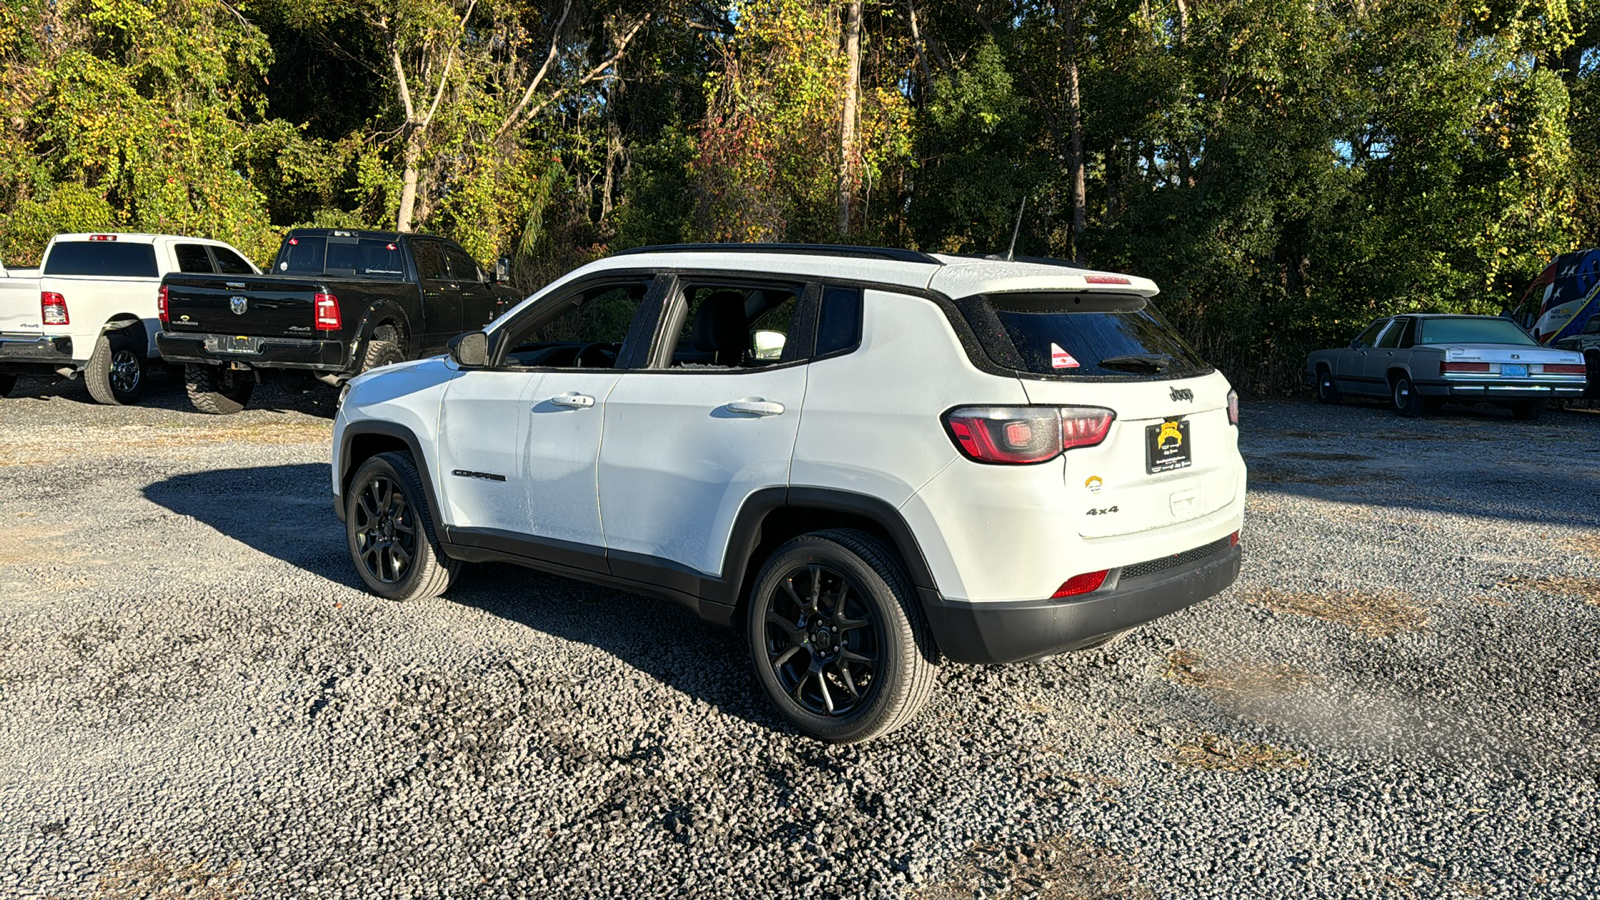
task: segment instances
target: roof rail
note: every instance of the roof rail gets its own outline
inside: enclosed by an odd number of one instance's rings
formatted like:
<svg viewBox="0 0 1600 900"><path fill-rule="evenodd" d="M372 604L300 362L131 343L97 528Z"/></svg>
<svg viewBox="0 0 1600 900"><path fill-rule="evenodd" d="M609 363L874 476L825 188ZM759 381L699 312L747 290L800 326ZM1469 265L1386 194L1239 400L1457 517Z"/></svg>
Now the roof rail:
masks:
<svg viewBox="0 0 1600 900"><path fill-rule="evenodd" d="M691 244L660 245L639 247L618 251L615 255L670 252L699 252L772 253L876 259L925 264L943 265L939 259L927 253L906 249L822 244L768 243L695 243Z"/></svg>

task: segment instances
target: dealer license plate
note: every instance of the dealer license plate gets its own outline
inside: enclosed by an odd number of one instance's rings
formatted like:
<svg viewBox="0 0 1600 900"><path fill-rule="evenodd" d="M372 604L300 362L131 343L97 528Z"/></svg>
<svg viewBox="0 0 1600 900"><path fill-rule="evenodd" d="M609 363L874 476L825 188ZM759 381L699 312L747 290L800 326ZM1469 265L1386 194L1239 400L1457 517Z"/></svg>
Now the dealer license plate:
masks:
<svg viewBox="0 0 1600 900"><path fill-rule="evenodd" d="M1146 430L1147 472L1154 474L1189 467L1192 461L1190 437L1190 424L1187 420L1175 418L1149 425Z"/></svg>
<svg viewBox="0 0 1600 900"><path fill-rule="evenodd" d="M1528 367L1524 364L1502 364L1500 367L1500 375L1503 377L1526 377L1528 374Z"/></svg>
<svg viewBox="0 0 1600 900"><path fill-rule="evenodd" d="M216 340L216 345L215 349L219 352L257 352L256 340L247 336L218 336Z"/></svg>

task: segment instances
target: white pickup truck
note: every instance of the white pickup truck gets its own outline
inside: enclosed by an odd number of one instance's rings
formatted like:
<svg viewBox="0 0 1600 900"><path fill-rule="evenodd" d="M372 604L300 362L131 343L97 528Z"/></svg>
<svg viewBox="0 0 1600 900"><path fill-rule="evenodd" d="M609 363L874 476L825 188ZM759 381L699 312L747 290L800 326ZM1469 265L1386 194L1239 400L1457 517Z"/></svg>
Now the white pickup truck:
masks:
<svg viewBox="0 0 1600 900"><path fill-rule="evenodd" d="M90 394L99 403L117 405L132 403L143 393L146 365L159 356L154 339L161 327L158 312L161 280L168 273L260 274L256 266L230 245L214 240L168 235L107 233L57 235L47 245L39 269L5 269L0 265L0 398L9 394L18 375L53 379L83 376Z"/></svg>

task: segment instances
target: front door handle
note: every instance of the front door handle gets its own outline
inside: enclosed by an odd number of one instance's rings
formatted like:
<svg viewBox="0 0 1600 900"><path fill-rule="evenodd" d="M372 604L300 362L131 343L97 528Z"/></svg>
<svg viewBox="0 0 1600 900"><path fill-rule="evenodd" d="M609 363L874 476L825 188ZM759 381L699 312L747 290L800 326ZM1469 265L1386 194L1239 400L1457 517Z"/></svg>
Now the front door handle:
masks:
<svg viewBox="0 0 1600 900"><path fill-rule="evenodd" d="M593 407L595 402L592 396L580 394L575 392L571 392L550 398L551 403L559 407L578 409Z"/></svg>
<svg viewBox="0 0 1600 900"><path fill-rule="evenodd" d="M729 402L725 407L731 412L762 417L780 415L785 411L784 404L759 398L745 398L740 400Z"/></svg>

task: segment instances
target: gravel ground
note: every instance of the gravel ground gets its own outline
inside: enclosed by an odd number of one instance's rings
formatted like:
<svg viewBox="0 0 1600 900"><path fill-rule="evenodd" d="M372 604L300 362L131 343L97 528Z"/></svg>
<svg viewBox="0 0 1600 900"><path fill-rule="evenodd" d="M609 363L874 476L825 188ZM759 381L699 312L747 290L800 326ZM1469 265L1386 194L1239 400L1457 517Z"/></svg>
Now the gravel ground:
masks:
<svg viewBox="0 0 1600 900"><path fill-rule="evenodd" d="M95 408L81 387L21 383L0 414L0 896L33 897L831 896L1268 897L1591 897L1599 894L1600 690L1600 413L1554 413L1531 425L1486 408L1405 421L1376 406L1246 403L1243 435L1252 472L1244 572L1233 590L1094 652L1012 667L947 667L927 716L870 746L828 747L789 733L761 700L737 638L667 604L500 565L474 569L447 600L401 606L359 590L325 488L329 395L261 397L262 407L228 419L190 414L176 379L161 379L142 408Z"/></svg>

